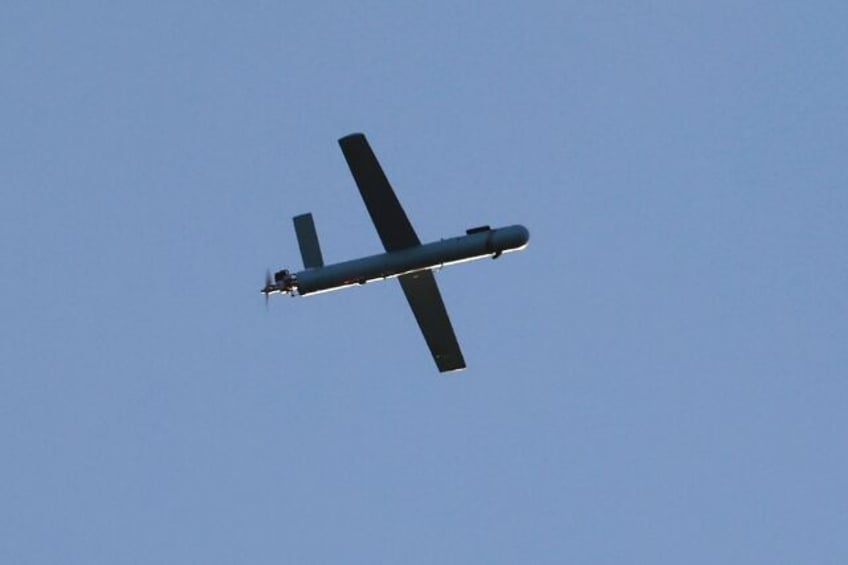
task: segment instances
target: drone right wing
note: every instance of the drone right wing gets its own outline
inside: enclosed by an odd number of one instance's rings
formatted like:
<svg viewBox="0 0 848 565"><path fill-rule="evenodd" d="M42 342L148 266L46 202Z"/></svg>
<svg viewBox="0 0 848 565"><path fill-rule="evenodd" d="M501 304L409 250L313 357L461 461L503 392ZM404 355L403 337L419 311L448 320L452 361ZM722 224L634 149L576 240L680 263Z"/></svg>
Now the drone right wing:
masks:
<svg viewBox="0 0 848 565"><path fill-rule="evenodd" d="M420 241L364 135L357 133L341 138L339 143L348 165L385 249L389 252L420 245Z"/></svg>

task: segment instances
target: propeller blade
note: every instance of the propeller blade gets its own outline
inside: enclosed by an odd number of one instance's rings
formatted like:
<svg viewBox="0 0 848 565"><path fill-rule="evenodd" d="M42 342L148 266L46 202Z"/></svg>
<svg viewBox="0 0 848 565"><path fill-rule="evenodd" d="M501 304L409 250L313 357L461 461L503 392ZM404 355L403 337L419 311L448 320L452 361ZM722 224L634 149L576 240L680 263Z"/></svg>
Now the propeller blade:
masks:
<svg viewBox="0 0 848 565"><path fill-rule="evenodd" d="M269 288L271 286L272 282L271 274L269 269L266 269L265 280L265 285L262 291L264 295L265 308L268 310L269 297L270 293Z"/></svg>

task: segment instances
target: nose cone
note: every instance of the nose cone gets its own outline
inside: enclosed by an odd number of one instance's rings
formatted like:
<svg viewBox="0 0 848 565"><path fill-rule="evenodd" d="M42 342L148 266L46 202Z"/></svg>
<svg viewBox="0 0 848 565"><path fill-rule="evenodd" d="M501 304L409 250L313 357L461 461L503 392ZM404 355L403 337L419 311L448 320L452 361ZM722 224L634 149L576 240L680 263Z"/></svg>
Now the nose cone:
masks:
<svg viewBox="0 0 848 565"><path fill-rule="evenodd" d="M525 226L521 225L514 226L517 233L517 240L520 241L519 247L524 247L528 244L530 235L528 230Z"/></svg>
<svg viewBox="0 0 848 565"><path fill-rule="evenodd" d="M495 247L501 251L507 251L521 249L526 246L529 240L529 232L526 227L519 225L514 225L504 228L498 229L494 235L494 239Z"/></svg>

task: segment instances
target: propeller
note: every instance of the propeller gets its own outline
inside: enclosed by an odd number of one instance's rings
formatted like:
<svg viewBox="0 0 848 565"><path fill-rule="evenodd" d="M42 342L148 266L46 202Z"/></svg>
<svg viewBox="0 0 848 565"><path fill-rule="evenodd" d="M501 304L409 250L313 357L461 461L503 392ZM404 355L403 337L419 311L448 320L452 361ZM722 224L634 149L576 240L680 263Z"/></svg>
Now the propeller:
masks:
<svg viewBox="0 0 848 565"><path fill-rule="evenodd" d="M265 306L267 311L268 306L269 296L270 293L269 288L272 281L270 271L266 269L265 281L265 285L261 292L264 294Z"/></svg>

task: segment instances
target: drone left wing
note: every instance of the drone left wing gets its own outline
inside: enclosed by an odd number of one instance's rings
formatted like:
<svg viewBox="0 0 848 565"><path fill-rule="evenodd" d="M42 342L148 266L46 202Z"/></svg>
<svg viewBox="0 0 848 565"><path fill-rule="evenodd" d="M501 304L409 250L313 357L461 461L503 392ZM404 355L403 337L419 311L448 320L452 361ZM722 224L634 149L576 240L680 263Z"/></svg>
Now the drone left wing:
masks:
<svg viewBox="0 0 848 565"><path fill-rule="evenodd" d="M440 373L464 369L466 365L432 271L426 270L401 275L398 279Z"/></svg>

